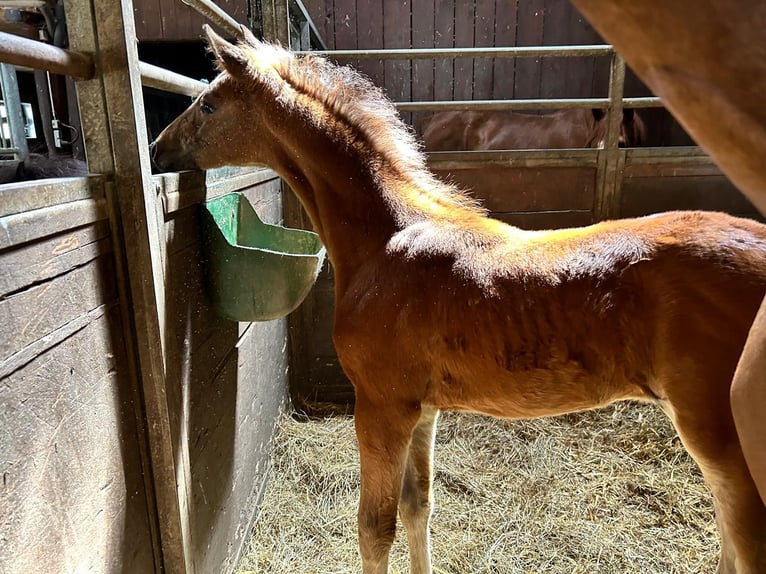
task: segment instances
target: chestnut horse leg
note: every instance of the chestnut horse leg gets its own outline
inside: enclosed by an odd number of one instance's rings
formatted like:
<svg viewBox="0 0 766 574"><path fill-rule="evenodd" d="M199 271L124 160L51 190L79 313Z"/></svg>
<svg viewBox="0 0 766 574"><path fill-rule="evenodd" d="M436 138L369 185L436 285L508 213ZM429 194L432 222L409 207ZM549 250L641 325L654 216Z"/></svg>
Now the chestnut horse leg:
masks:
<svg viewBox="0 0 766 574"><path fill-rule="evenodd" d="M412 434L421 416L420 406L397 401L395 397L390 397L386 400L369 400L364 390L357 385L354 418L360 458L361 476L360 499L358 513L358 532L363 574L387 574L389 553L395 535L397 511Z"/></svg>
<svg viewBox="0 0 766 574"><path fill-rule="evenodd" d="M723 399L717 403L707 402L708 408L699 403L682 411L672 409L671 415L678 433L690 454L698 464L705 480L713 494L716 519L721 539L721 551L717 574L756 574L766 572L766 510L759 496L744 459L727 401Z"/></svg>
<svg viewBox="0 0 766 574"><path fill-rule="evenodd" d="M420 419L413 432L406 464L400 501L399 514L407 534L411 568L411 574L431 574L430 539L429 524L433 500L432 496L433 452L436 426L439 410L423 406Z"/></svg>
<svg viewBox="0 0 766 574"><path fill-rule="evenodd" d="M766 418L763 410L766 403L766 299L764 299L751 329L734 377L731 390L732 411L750 472L755 480L762 499L766 504Z"/></svg>

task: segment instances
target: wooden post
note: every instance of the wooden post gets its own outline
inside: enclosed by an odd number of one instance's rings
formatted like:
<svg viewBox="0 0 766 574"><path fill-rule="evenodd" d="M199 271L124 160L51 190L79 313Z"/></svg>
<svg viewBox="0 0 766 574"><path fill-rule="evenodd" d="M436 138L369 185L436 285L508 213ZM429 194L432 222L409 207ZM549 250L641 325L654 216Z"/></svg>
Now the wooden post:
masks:
<svg viewBox="0 0 766 574"><path fill-rule="evenodd" d="M132 0L122 0L117 7L112 0L89 0L68 5L68 26L72 48L95 56L97 72L95 79L80 81L77 85L89 169L114 179L107 193L128 351L140 384L139 402L143 407L143 420L139 420L139 429L146 432L150 465L146 472L150 500L153 493L157 514L157 531L154 538L159 540L158 569L170 574L190 572L188 520L179 503L179 494L184 501L187 472L176 472L166 392L164 353L164 282L162 262L165 244L159 223L162 207L151 183L151 172L135 37Z"/></svg>
<svg viewBox="0 0 766 574"><path fill-rule="evenodd" d="M600 150L598 162L594 211L594 216L598 220L618 218L620 213L622 175L625 159L625 152L619 148L619 138L622 121L623 110L622 99L624 91L625 61L615 52L612 57L610 74L609 97L610 102L608 111L607 126L604 145L604 149Z"/></svg>

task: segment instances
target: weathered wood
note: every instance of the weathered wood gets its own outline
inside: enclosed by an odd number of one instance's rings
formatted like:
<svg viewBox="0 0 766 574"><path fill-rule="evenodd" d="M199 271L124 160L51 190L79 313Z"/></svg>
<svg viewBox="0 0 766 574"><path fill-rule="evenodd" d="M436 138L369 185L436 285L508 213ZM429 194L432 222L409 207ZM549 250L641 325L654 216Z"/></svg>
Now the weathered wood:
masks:
<svg viewBox="0 0 766 574"><path fill-rule="evenodd" d="M254 323L240 339L218 375L211 381L190 380L190 398L187 423L190 443L195 446L191 451L191 470L193 478L192 503L194 518L192 536L194 561L197 572L223 572L232 568L245 537L241 535L247 528L255 511L254 502L266 475L276 411L284 404L285 395L273 392L274 381L281 379L287 366L286 327L284 320L264 323ZM231 535L238 532L240 536L236 538Z"/></svg>
<svg viewBox="0 0 766 574"><path fill-rule="evenodd" d="M437 175L466 189L470 189L472 195L482 200L486 208L493 212L546 211L555 210L591 210L593 205L595 178L595 171L591 168L571 167L549 168L514 168L484 167L479 169L469 170L454 170L447 172L435 171Z"/></svg>
<svg viewBox="0 0 766 574"><path fill-rule="evenodd" d="M0 186L0 217L66 203L83 199L98 199L104 197L103 184L105 179L96 175L89 177L71 177L8 183Z"/></svg>
<svg viewBox="0 0 766 574"><path fill-rule="evenodd" d="M0 300L0 322L7 333L14 333L14 336L0 340L0 360L4 360L17 351L81 315L94 309L105 302L115 302L117 298L113 281L106 279L111 269L109 258L101 258L101 260L94 260L53 280L34 285Z"/></svg>
<svg viewBox="0 0 766 574"><path fill-rule="evenodd" d="M124 250L117 250L118 272L127 269L130 287L121 294L124 323L131 328L127 335L129 360L139 374L147 417L152 466L151 471L159 521L162 563L167 573L188 571L184 548L184 537L187 532L179 505L174 453L172 449L165 391L163 348L164 324L164 295L162 287L162 250L156 216L159 202L150 185L150 165L135 40L135 31L132 5L129 0L122 0L118 11L110 0L92 0L68 7L68 21L71 47L98 52L101 76L91 81L78 83L78 93L83 104L82 122L88 155L100 167L97 171L114 175L115 203L110 201L111 226L124 242ZM182 496L186 484L178 484Z"/></svg>
<svg viewBox="0 0 766 574"><path fill-rule="evenodd" d="M0 297L5 297L30 285L41 283L84 265L97 257L111 253L108 225L104 221L70 230L42 240L25 244L15 250L1 252L3 272L0 276Z"/></svg>
<svg viewBox="0 0 766 574"><path fill-rule="evenodd" d="M0 433L0 471L3 481L0 509L1 571L6 572L72 572L78 570L100 572L152 572L154 568L136 431L129 381L125 381L124 356L119 337L112 336L121 331L118 313L108 312L90 321L2 381L0 385L0 428L14 431Z"/></svg>
<svg viewBox="0 0 766 574"><path fill-rule="evenodd" d="M679 209L701 209L715 211L722 211L741 216L756 217L757 210L733 184L724 175L712 176L677 175L671 178L665 177L636 177L624 180L621 205L621 216L628 217Z"/></svg>
<svg viewBox="0 0 766 574"><path fill-rule="evenodd" d="M17 213L0 218L0 251L10 247L20 245L30 241L59 233L75 227L88 225L107 218L106 202L102 200L96 200L84 199L38 210Z"/></svg>

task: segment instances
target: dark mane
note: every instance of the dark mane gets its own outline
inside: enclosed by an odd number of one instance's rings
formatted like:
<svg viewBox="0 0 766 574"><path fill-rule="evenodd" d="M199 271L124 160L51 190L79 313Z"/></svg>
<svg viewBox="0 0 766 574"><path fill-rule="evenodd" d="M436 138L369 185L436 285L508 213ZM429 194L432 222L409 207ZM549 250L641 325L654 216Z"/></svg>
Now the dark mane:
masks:
<svg viewBox="0 0 766 574"><path fill-rule="evenodd" d="M302 106L318 125L326 125L326 115L319 119L314 106L306 105L303 98L319 104L321 109L342 124L349 140L362 140L378 156L385 159L388 166L401 178L406 178L422 193L427 193L431 199L447 205L458 207L482 214L487 213L475 200L453 186L441 182L427 168L424 154L412 128L402 121L394 105L371 80L350 66L339 66L322 57L310 55L298 56L278 46L257 41L238 45L246 52L251 67L258 80L273 90L277 99ZM382 163L371 158L371 166Z"/></svg>

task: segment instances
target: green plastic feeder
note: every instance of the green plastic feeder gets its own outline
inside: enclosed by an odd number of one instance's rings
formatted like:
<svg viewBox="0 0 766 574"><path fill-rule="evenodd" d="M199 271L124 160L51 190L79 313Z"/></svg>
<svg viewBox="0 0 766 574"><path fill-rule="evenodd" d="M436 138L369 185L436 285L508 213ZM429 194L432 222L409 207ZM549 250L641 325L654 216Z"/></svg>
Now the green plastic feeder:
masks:
<svg viewBox="0 0 766 574"><path fill-rule="evenodd" d="M267 321L285 316L299 306L313 285L324 261L325 249L316 233L266 224L260 219L247 199L240 193L232 193L207 202L203 211L208 283L214 308L222 317L239 321Z"/></svg>

